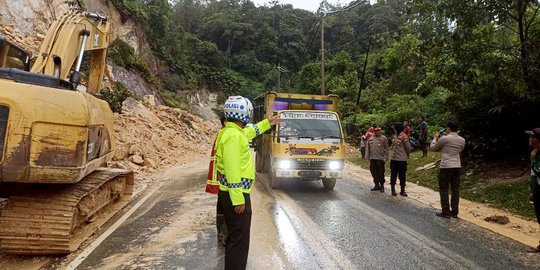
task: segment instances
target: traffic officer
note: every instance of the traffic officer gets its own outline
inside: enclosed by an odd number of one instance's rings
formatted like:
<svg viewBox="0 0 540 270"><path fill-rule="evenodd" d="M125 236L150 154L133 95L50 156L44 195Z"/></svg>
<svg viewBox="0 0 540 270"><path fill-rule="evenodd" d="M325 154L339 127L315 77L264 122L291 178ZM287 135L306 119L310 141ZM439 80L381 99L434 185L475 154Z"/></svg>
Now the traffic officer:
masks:
<svg viewBox="0 0 540 270"><path fill-rule="evenodd" d="M252 154L249 144L249 138L253 138L269 129L280 120L277 116L273 116L260 122L245 130L242 129L251 121L253 108L249 100L240 96L230 96L225 103L224 110L227 121L226 126L220 134L217 141L216 154L216 168L220 184L219 188L218 201L223 211L228 229L228 234L226 242L225 261L225 269L246 269L249 247L251 218L252 214L250 198L250 194L255 180L255 172Z"/></svg>

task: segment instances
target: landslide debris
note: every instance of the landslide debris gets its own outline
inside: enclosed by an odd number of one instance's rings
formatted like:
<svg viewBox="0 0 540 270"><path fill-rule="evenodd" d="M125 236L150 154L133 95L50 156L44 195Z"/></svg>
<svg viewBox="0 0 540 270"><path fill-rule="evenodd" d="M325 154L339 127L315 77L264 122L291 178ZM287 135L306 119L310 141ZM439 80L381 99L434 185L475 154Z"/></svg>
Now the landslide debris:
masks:
<svg viewBox="0 0 540 270"><path fill-rule="evenodd" d="M122 112L114 114L115 122L116 151L114 157L108 166L133 170L139 176L137 181L144 181L144 176L176 165L181 165L198 158L208 157L213 140L219 128L219 124L211 120L206 120L181 109L157 105L153 96L145 96L142 102L129 97L122 104Z"/></svg>

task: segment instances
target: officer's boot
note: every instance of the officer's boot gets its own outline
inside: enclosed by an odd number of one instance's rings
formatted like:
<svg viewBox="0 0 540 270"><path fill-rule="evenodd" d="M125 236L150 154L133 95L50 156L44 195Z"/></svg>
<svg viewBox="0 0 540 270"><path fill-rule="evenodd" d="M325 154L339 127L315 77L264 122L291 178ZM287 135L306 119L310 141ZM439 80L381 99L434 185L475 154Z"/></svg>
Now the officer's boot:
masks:
<svg viewBox="0 0 540 270"><path fill-rule="evenodd" d="M397 193L395 189L395 185L391 185L391 192L392 196L397 196Z"/></svg>
<svg viewBox="0 0 540 270"><path fill-rule="evenodd" d="M408 195L405 191L405 186L401 186L401 190L400 194L401 196L408 197Z"/></svg>

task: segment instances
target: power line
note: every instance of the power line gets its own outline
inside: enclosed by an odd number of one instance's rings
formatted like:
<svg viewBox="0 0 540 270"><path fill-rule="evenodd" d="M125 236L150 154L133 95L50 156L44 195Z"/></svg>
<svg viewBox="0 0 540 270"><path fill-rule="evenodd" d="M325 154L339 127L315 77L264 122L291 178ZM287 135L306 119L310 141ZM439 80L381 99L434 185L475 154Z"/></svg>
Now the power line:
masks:
<svg viewBox="0 0 540 270"><path fill-rule="evenodd" d="M314 26L315 26L312 30L309 37L308 41L306 44L306 45L302 51L301 56L301 58L305 60L305 56L308 51L311 47L315 38L316 33L318 32L321 26L321 20L319 19Z"/></svg>
<svg viewBox="0 0 540 270"><path fill-rule="evenodd" d="M335 51L344 47L354 42L370 33L374 31L376 27L383 24L384 23L390 24L392 23L388 17L384 15L380 14L378 14L378 15L370 17L367 21L363 23L363 24L356 27L354 32L358 32L359 30L367 25L369 25L370 22L374 20L379 21L374 24L370 26L368 31L350 41L338 46L331 49L328 49L328 51ZM386 31L386 33L392 33L399 30L400 29L395 29L390 31Z"/></svg>
<svg viewBox="0 0 540 270"><path fill-rule="evenodd" d="M358 6L367 2L366 0L359 0L349 4L347 7L334 11L326 12L325 15L331 15L342 12L350 10Z"/></svg>

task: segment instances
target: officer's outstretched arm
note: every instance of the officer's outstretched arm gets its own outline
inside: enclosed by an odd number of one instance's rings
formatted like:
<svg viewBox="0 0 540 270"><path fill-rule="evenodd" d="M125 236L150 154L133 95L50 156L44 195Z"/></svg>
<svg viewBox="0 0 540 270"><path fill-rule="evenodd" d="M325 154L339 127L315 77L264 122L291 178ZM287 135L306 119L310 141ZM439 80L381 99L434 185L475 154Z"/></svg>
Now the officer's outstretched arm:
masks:
<svg viewBox="0 0 540 270"><path fill-rule="evenodd" d="M256 137L265 132L271 128L270 121L269 123L268 119L265 119L255 124L244 128L243 131L248 140L251 140Z"/></svg>

